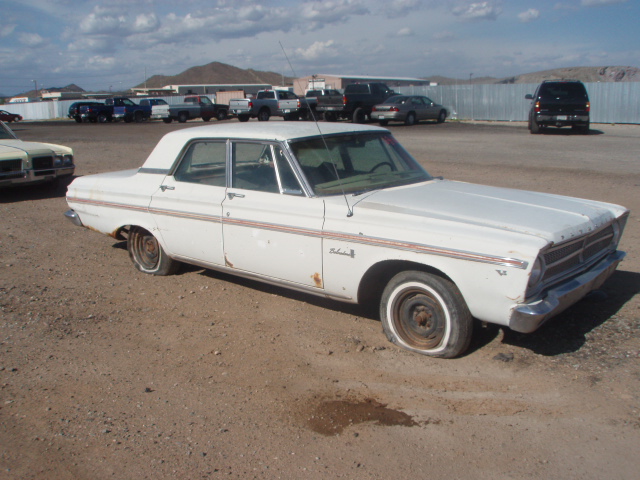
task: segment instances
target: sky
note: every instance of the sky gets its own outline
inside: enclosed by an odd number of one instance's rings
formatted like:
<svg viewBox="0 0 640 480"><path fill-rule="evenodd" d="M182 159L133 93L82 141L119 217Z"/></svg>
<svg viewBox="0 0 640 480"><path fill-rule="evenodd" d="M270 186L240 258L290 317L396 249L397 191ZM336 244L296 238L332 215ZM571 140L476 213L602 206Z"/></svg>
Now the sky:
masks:
<svg viewBox="0 0 640 480"><path fill-rule="evenodd" d="M87 91L122 91L139 84L153 75L176 75L189 68L217 61L245 69L271 71L295 77L319 74L428 78L435 75L464 79L488 76L500 78L549 69L579 66L640 66L640 0L498 0L492 1L462 0L105 0L0 0L0 94L11 95L32 90L75 84Z"/></svg>

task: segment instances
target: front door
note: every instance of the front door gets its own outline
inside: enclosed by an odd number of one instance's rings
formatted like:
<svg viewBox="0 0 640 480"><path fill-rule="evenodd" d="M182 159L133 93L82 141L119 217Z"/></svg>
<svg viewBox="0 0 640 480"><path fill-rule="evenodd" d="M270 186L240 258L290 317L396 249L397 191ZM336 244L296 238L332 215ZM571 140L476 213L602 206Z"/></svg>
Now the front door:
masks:
<svg viewBox="0 0 640 480"><path fill-rule="evenodd" d="M324 202L320 199L306 197L280 146L275 144L236 141L231 143L231 183L222 206L222 219L224 243L224 259L228 267L261 276L267 280L272 279L289 283L293 286L297 285L322 288L322 242L321 233L324 215Z"/></svg>

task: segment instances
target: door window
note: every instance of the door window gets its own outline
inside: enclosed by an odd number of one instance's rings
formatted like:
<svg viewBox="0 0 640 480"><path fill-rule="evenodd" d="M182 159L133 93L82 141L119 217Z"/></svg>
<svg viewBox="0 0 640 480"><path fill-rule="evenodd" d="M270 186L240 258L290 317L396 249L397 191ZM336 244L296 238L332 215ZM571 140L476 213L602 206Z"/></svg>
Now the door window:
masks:
<svg viewBox="0 0 640 480"><path fill-rule="evenodd" d="M266 192L302 195L302 190L295 175L280 146L269 144L234 142L232 152L233 163L232 176L232 187L236 188Z"/></svg>
<svg viewBox="0 0 640 480"><path fill-rule="evenodd" d="M222 142L194 142L189 147L183 157L181 162L174 175L176 181L181 182L197 183L215 186L226 187L226 143Z"/></svg>

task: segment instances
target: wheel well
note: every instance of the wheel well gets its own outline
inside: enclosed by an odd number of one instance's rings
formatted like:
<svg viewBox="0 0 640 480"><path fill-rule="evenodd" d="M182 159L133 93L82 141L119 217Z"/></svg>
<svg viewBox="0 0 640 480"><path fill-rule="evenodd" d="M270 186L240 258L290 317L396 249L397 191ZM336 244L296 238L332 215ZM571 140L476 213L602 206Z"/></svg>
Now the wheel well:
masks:
<svg viewBox="0 0 640 480"><path fill-rule="evenodd" d="M358 303L364 305L368 304L379 305L381 296L384 289L393 276L403 271L411 270L424 272L433 274L451 281L449 277L441 271L428 265L413 262L397 260L391 260L378 263L370 267L364 275L360 283L358 290Z"/></svg>

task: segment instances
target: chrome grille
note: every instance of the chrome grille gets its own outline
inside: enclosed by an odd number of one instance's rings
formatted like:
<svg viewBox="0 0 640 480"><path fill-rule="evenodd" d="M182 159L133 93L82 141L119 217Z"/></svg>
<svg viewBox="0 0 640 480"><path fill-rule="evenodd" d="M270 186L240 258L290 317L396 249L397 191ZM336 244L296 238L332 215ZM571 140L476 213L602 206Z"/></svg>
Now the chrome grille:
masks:
<svg viewBox="0 0 640 480"><path fill-rule="evenodd" d="M40 157L33 157L32 161L33 171L34 176L41 176L56 173L53 169L54 158L51 156L44 156Z"/></svg>
<svg viewBox="0 0 640 480"><path fill-rule="evenodd" d="M563 244L551 249L544 253L545 270L543 278L543 282L548 282L561 276L580 269L581 266L589 264L596 259L604 255L611 247L614 234L614 230L611 224L594 233L576 239L568 243Z"/></svg>
<svg viewBox="0 0 640 480"><path fill-rule="evenodd" d="M13 159L9 160L0 161L0 179L5 179L21 178L25 176L25 174L22 168L22 160L18 159Z"/></svg>

